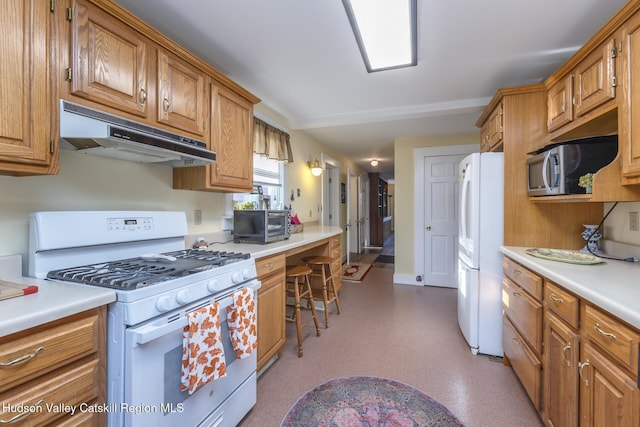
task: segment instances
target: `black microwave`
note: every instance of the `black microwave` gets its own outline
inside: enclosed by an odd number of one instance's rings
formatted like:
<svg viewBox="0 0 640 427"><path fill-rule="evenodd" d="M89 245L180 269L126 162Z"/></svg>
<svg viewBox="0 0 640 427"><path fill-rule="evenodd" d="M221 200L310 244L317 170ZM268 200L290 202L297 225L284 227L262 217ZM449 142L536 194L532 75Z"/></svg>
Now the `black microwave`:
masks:
<svg viewBox="0 0 640 427"><path fill-rule="evenodd" d="M529 196L540 196L574 194L585 194L585 189L578 186L579 180L582 175L589 173L594 173L614 160L617 154L618 142L617 135L587 138L549 145L535 153L527 159L527 190Z"/></svg>
<svg viewBox="0 0 640 427"><path fill-rule="evenodd" d="M284 240L289 238L290 211L286 210L234 210L233 233L235 243L257 243L261 244Z"/></svg>

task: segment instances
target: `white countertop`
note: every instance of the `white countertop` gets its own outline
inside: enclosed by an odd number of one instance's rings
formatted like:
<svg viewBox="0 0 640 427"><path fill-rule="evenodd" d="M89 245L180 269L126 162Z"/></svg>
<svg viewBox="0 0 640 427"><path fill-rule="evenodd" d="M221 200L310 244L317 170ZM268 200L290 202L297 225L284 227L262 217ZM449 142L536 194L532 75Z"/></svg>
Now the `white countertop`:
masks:
<svg viewBox="0 0 640 427"><path fill-rule="evenodd" d="M305 226L303 232L299 233L291 234L289 239L282 241L265 244L237 243L230 242L224 243L213 243L209 245L208 250L216 251L227 251L249 253L256 259L290 250L317 241L342 234L343 230L339 227L335 226L322 226L318 225L310 226ZM212 241L207 234L202 235L207 241Z"/></svg>
<svg viewBox="0 0 640 427"><path fill-rule="evenodd" d="M582 298L598 306L634 326L640 330L640 264L630 262L607 260L603 263L591 265L578 265L536 258L526 253L526 247L502 247L502 252L515 261L558 284Z"/></svg>
<svg viewBox="0 0 640 427"><path fill-rule="evenodd" d="M49 281L24 277L15 277L7 278L3 277L4 280L27 285L38 285L38 293L0 300L0 337L56 320L68 316L113 302L117 298L114 290L103 288L62 284Z"/></svg>
<svg viewBox="0 0 640 427"><path fill-rule="evenodd" d="M0 337L17 332L116 301L116 292L110 289L90 286L67 285L49 281L19 276L21 269L21 256L6 256L0 258L0 278L4 280L24 284L38 286L38 292L34 294L0 300ZM333 236L341 234L343 230L339 227L317 226L305 226L304 232L293 234L288 240L263 245L227 242L210 244L209 250L227 251L249 253L255 258L259 258L279 253Z"/></svg>

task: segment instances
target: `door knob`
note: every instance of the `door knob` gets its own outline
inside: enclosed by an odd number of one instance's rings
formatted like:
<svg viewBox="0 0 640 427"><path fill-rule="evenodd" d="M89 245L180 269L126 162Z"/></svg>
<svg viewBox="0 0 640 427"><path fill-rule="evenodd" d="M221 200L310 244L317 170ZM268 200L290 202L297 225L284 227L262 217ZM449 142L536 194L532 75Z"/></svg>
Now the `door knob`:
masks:
<svg viewBox="0 0 640 427"><path fill-rule="evenodd" d="M429 231L431 231L431 226L426 226L426 230Z"/></svg>

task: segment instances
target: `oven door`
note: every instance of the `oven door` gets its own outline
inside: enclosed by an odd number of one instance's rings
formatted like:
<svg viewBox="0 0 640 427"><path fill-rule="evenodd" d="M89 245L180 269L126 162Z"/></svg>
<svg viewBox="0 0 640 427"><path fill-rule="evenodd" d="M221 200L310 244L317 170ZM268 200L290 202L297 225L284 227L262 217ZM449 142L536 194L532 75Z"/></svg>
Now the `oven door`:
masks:
<svg viewBox="0 0 640 427"><path fill-rule="evenodd" d="M244 284L231 290L220 297L201 300L181 309L127 329L125 341L125 404L118 407L126 426L194 426L198 425L235 426L256 402L255 370L257 357L255 351L246 359L237 359L229 335L226 312L226 307L232 304L232 292L248 285ZM213 380L197 389L192 395L180 390L181 367L183 340L183 328L188 324L186 313L211 304L215 300L219 301L221 325L227 372L225 377ZM258 280L249 283L255 292L259 286ZM232 410L225 413L227 405Z"/></svg>

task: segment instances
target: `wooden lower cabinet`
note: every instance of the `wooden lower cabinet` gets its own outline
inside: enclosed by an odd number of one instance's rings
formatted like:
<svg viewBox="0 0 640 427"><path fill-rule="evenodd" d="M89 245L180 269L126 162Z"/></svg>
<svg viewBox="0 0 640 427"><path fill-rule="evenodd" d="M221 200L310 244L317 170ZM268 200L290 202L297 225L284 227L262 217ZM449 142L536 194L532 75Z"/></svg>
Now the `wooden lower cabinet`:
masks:
<svg viewBox="0 0 640 427"><path fill-rule="evenodd" d="M563 321L551 311L546 310L545 315L543 385L544 404L543 419L547 426L561 427L578 426L578 394L579 336L577 332Z"/></svg>
<svg viewBox="0 0 640 427"><path fill-rule="evenodd" d="M636 427L640 425L640 354L640 331L598 307L584 300L546 278L539 276L510 259L504 258L505 276L503 280L503 344L505 359L512 367L547 427L590 427L601 426ZM539 317L537 298L530 294L531 289L537 294L539 278L543 286L541 292L544 317ZM540 329L544 331L539 354L536 349L535 338Z"/></svg>
<svg viewBox="0 0 640 427"><path fill-rule="evenodd" d="M256 264L258 279L262 282L258 294L258 351L257 370L259 371L278 353L285 343L285 305L286 301L285 284L285 258L283 254L257 259Z"/></svg>
<svg viewBox="0 0 640 427"><path fill-rule="evenodd" d="M106 344L106 307L100 307L24 331L0 338L0 420L0 424L33 425L58 425L71 426L86 425L101 426L106 424L106 413L95 414L78 412L73 416L63 411L51 409L54 405L64 405L79 408L80 404L93 405L104 405L106 390L105 348ZM42 411L24 412L11 410L21 405L41 407Z"/></svg>
<svg viewBox="0 0 640 427"><path fill-rule="evenodd" d="M582 347L580 373L581 378L580 387L580 427L603 426L611 426L630 427L640 425L640 391L638 384L604 354L588 341Z"/></svg>

